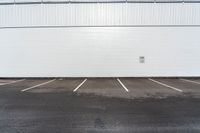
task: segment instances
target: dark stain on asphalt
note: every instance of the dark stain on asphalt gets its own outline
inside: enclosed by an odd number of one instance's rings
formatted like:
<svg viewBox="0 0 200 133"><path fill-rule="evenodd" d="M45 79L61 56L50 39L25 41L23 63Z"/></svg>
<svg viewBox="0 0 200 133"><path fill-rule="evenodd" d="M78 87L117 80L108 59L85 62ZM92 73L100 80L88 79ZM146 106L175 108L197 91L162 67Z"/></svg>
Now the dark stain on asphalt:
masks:
<svg viewBox="0 0 200 133"><path fill-rule="evenodd" d="M94 127L97 128L105 128L104 122L99 118L96 118L94 124L95 122Z"/></svg>

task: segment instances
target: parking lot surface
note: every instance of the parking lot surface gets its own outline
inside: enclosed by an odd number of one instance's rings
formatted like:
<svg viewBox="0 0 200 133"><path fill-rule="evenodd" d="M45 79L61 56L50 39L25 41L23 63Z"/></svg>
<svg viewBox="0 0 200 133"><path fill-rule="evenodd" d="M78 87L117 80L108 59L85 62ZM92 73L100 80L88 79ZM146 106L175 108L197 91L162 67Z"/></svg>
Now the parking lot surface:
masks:
<svg viewBox="0 0 200 133"><path fill-rule="evenodd" d="M88 133L100 132L111 133L109 132L117 133L150 132L154 133L156 132L177 133L200 132L200 79L176 78L59 78L53 79L0 79L0 133L36 133L40 132L57 133L69 133L73 132Z"/></svg>

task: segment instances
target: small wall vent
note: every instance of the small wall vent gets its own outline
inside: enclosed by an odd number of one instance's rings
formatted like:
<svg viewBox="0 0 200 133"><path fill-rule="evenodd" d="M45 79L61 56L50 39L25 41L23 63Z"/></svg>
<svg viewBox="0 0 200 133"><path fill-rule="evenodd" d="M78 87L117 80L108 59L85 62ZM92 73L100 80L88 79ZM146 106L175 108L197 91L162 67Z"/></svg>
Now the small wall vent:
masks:
<svg viewBox="0 0 200 133"><path fill-rule="evenodd" d="M145 57L143 56L139 56L139 62L141 63L145 63Z"/></svg>

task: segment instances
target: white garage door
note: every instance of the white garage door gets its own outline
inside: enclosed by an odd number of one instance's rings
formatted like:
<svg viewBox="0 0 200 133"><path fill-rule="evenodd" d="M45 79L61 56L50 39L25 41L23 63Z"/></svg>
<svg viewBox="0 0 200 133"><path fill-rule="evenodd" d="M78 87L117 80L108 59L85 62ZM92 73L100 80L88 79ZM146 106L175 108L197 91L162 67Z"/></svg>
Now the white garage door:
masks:
<svg viewBox="0 0 200 133"><path fill-rule="evenodd" d="M200 3L128 3L77 3L33 4L21 4L11 5L13 4L0 5L0 58L1 62L0 77L117 77L136 77L159 76L200 76L200 54L199 50L200 46Z"/></svg>

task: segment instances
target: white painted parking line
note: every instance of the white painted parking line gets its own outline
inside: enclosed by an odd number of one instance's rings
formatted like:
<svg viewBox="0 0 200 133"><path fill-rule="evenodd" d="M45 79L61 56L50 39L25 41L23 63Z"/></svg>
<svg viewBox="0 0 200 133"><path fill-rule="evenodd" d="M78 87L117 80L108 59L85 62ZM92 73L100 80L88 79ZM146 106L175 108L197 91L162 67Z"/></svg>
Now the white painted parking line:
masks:
<svg viewBox="0 0 200 133"><path fill-rule="evenodd" d="M27 79L20 79L22 80L17 80L5 83L0 84L0 86L11 84L19 82L26 80Z"/></svg>
<svg viewBox="0 0 200 133"><path fill-rule="evenodd" d="M180 79L180 80L193 83L198 84L200 84L200 82L198 82L186 79Z"/></svg>
<svg viewBox="0 0 200 133"><path fill-rule="evenodd" d="M183 92L183 90L176 88L172 86L170 86L161 82L155 80L150 78L147 79L149 80L156 83L164 86L172 89L180 92Z"/></svg>
<svg viewBox="0 0 200 133"><path fill-rule="evenodd" d="M82 83L78 85L73 91L74 92L78 90L87 80L86 78L85 80L82 81L84 82L80 82Z"/></svg>
<svg viewBox="0 0 200 133"><path fill-rule="evenodd" d="M21 90L21 92L27 91L34 88L47 84L52 82L56 80L57 79L53 79L53 80L48 81L34 86Z"/></svg>
<svg viewBox="0 0 200 133"><path fill-rule="evenodd" d="M124 89L128 92L129 92L129 91L125 85L123 84L119 78L117 78L117 80Z"/></svg>

